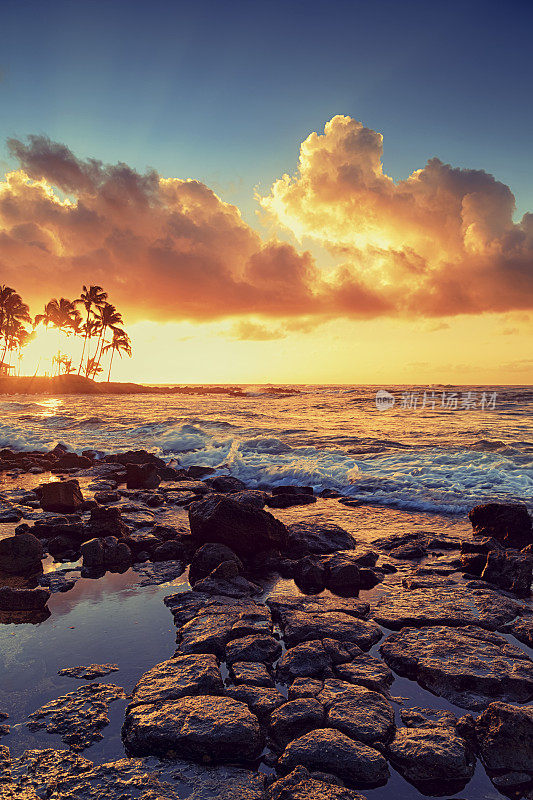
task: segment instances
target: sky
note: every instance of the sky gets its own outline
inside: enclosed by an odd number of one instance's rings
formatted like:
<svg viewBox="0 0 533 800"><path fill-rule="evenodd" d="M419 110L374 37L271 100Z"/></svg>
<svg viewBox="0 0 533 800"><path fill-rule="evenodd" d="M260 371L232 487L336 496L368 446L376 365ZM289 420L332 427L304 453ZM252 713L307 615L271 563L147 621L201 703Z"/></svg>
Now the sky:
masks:
<svg viewBox="0 0 533 800"><path fill-rule="evenodd" d="M83 284L100 283L123 312L135 354L114 363L114 377L154 382L513 383L533 383L533 168L533 106L529 101L533 70L530 53L533 8L529 2L245 2L56 2L44 3L3 1L0 61L0 177L0 271L0 282L15 286L36 314L50 296L75 296ZM42 359L46 342L43 336L28 348L28 369Z"/></svg>

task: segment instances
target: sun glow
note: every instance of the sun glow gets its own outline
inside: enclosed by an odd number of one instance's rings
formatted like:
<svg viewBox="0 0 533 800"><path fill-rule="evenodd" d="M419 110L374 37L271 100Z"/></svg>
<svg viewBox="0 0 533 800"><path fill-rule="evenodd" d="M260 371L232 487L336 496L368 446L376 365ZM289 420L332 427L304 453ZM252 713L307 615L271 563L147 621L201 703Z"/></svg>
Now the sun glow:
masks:
<svg viewBox="0 0 533 800"><path fill-rule="evenodd" d="M80 337L68 336L54 328L37 327L34 337L24 349L20 363L20 373L27 375L56 375L58 371L58 357L64 358L67 362L71 362L71 370L77 373L80 360L83 343ZM64 361L61 367L61 372L65 371Z"/></svg>

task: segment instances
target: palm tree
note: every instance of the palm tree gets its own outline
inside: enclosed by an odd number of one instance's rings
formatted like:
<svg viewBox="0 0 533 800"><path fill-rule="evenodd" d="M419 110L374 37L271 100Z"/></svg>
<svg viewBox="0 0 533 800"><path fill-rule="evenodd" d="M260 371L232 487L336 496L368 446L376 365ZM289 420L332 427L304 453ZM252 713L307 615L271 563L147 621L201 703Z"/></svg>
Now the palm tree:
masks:
<svg viewBox="0 0 533 800"><path fill-rule="evenodd" d="M115 306L107 302L105 302L101 309L98 310L97 319L100 333L95 353L92 360L95 363L99 366L101 361L106 332L109 328L114 333L123 323L122 315L117 310ZM86 369L86 376L90 378L90 372Z"/></svg>
<svg viewBox="0 0 533 800"><path fill-rule="evenodd" d="M122 352L126 353L130 358L132 355L131 343L128 336L124 330L116 327L113 331L113 337L111 342L102 347L104 353L111 349L111 355L107 381L110 382L110 377L114 354L117 353L122 357Z"/></svg>
<svg viewBox="0 0 533 800"><path fill-rule="evenodd" d="M13 288L2 285L0 288L0 334L4 340L4 349L0 360L3 362L7 351L13 338L23 327L23 323L27 323L31 322L28 305L23 302L21 297Z"/></svg>
<svg viewBox="0 0 533 800"><path fill-rule="evenodd" d="M82 329L84 333L84 340L82 353L78 371L78 376L81 372L87 343L92 336L96 329L94 322L91 317L94 313L95 309L101 309L107 300L108 295L101 286L95 285L87 286L83 284L81 295L74 303L84 305L86 313L86 318L85 323Z"/></svg>
<svg viewBox="0 0 533 800"><path fill-rule="evenodd" d="M45 305L43 314L36 315L34 322L34 328L42 322L46 327L50 324L57 328L68 336L71 332L78 333L80 329L81 321L81 316L75 307L75 303L62 296L59 301L55 298L52 299Z"/></svg>

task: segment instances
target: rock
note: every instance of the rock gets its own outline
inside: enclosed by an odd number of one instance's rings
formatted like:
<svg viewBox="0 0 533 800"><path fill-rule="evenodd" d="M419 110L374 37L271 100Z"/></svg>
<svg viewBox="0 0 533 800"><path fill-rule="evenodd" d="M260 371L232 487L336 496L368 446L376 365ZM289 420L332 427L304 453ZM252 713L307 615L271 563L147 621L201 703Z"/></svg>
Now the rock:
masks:
<svg viewBox="0 0 533 800"><path fill-rule="evenodd" d="M363 621L342 612L333 611L313 614L295 610L284 615L281 623L286 642L289 647L311 640L322 639L326 637L354 643L364 651L368 651L382 636L381 629L372 622Z"/></svg>
<svg viewBox="0 0 533 800"><path fill-rule="evenodd" d="M200 480L214 473L215 472L214 468L207 466L196 465L192 465L187 468L186 472L191 479L196 480Z"/></svg>
<svg viewBox="0 0 533 800"><path fill-rule="evenodd" d="M47 573L40 576L39 581L39 585L47 588L53 594L59 592L66 592L73 588L77 581L78 575L69 570L67 571L58 570L58 571Z"/></svg>
<svg viewBox="0 0 533 800"><path fill-rule="evenodd" d="M419 542L413 542L411 543L407 543L389 551L389 556L401 560L419 560L427 555L427 549Z"/></svg>
<svg viewBox="0 0 533 800"><path fill-rule="evenodd" d="M515 618L521 606L515 601L488 589L468 589L463 586L426 588L416 589L409 592L386 595L379 599L373 608L373 618L380 624L392 629L397 630L407 625L447 625L454 626L475 625L492 631Z"/></svg>
<svg viewBox="0 0 533 800"><path fill-rule="evenodd" d="M489 705L476 720L475 725L476 734L480 755L486 768L491 771L515 771L524 772L533 773L533 707L518 707L501 702L494 702Z"/></svg>
<svg viewBox="0 0 533 800"><path fill-rule="evenodd" d="M356 543L352 536L340 526L319 521L307 521L292 524L287 527L288 537L287 550L296 558L311 554L319 555L332 553L342 550L353 550Z"/></svg>
<svg viewBox="0 0 533 800"><path fill-rule="evenodd" d="M106 505L120 501L120 496L119 492L115 491L107 491L96 491L94 495L94 499L101 505Z"/></svg>
<svg viewBox="0 0 533 800"><path fill-rule="evenodd" d="M268 512L252 508L235 501L226 495L214 494L203 500L192 503L189 509L189 519L192 538L200 545L211 541L231 547L238 556L253 556L256 552L275 548L283 549L286 539L286 527Z"/></svg>
<svg viewBox="0 0 533 800"><path fill-rule="evenodd" d="M309 555L293 562L293 576L296 584L301 591L305 593L316 593L321 591L325 588L327 573L326 568L321 559L315 556Z"/></svg>
<svg viewBox="0 0 533 800"><path fill-rule="evenodd" d="M107 712L109 704L119 699L125 699L126 695L122 687L97 683L92 683L82 686L75 691L58 698L48 703L30 715L29 727L34 729L46 728L47 732L53 734L59 734L65 744L75 751L83 750L102 738L101 729L109 723Z"/></svg>
<svg viewBox="0 0 533 800"><path fill-rule="evenodd" d="M96 571L104 569L112 569L113 567L126 568L132 564L132 554L126 543L118 542L115 536L109 536L101 538L88 540L81 545L81 552L83 560L83 567L87 570L92 571Z"/></svg>
<svg viewBox="0 0 533 800"><path fill-rule="evenodd" d="M233 762L251 761L259 755L262 745L261 730L257 719L245 704L228 697L210 696L184 697L178 700L157 705L137 705L128 709L123 729L123 740L129 755L166 754L170 751L176 756L198 761Z"/></svg>
<svg viewBox="0 0 533 800"><path fill-rule="evenodd" d="M278 659L282 651L281 643L273 637L265 634L255 634L230 641L226 647L225 659L228 665L237 661L244 662L242 661L258 662L266 664L271 664Z"/></svg>
<svg viewBox="0 0 533 800"><path fill-rule="evenodd" d="M31 611L44 609L51 595L50 591L44 588L29 589L19 588L13 588L8 586L0 587L0 611Z"/></svg>
<svg viewBox="0 0 533 800"><path fill-rule="evenodd" d="M386 749L387 756L396 769L410 781L414 783L436 782L446 792L445 783L454 781L463 785L473 776L475 767L475 756L469 749L465 741L452 729L438 725L429 725L419 728L401 728L397 730L393 740Z"/></svg>
<svg viewBox="0 0 533 800"><path fill-rule="evenodd" d="M434 626L419 628L404 628L388 637L381 645L380 650L386 663L399 674L418 681L422 686L464 708L485 708L494 698L512 702L529 702L533 697L533 663L522 649L509 644L505 638L497 634L471 626L456 628Z"/></svg>
<svg viewBox="0 0 533 800"><path fill-rule="evenodd" d="M43 484L39 488L40 504L43 510L53 512L57 512L65 514L71 514L76 512L82 507L84 500L78 481L74 479L63 481L59 481Z"/></svg>
<svg viewBox="0 0 533 800"><path fill-rule="evenodd" d="M222 544L210 542L205 544L197 549L192 559L189 570L189 578L191 585L209 575L219 564L229 561L233 561L242 572L242 563L233 550Z"/></svg>
<svg viewBox="0 0 533 800"><path fill-rule="evenodd" d="M485 566L481 575L482 579L502 588L512 592L520 597L530 597L533 574L533 554L524 551L504 550L493 550L488 553Z"/></svg>
<svg viewBox="0 0 533 800"><path fill-rule="evenodd" d="M342 681L337 684L345 684L336 692L332 692L327 685L334 682L326 681L325 689L316 698L325 704L327 709L327 726L341 731L354 739L370 745L387 742L391 739L395 731L394 712L390 702L379 693L359 686L351 686Z"/></svg>
<svg viewBox="0 0 533 800"><path fill-rule="evenodd" d="M138 586L145 586L158 585L173 581L182 575L185 570L186 563L172 560L153 563L137 563L132 565L132 569L140 575Z"/></svg>
<svg viewBox="0 0 533 800"><path fill-rule="evenodd" d="M274 682L270 673L264 664L255 662L233 662L229 668L229 673L232 680L236 685L243 684L250 686L267 687L274 688Z"/></svg>
<svg viewBox="0 0 533 800"><path fill-rule="evenodd" d="M516 639L532 648L533 648L533 615L528 615L530 616L520 618L512 622L510 626L510 630Z"/></svg>
<svg viewBox="0 0 533 800"><path fill-rule="evenodd" d="M71 677L86 680L93 680L96 678L101 677L119 670L118 664L94 664L87 666L81 666L69 667L58 670L58 675Z"/></svg>
<svg viewBox="0 0 533 800"><path fill-rule="evenodd" d="M298 495L302 494L313 495L314 493L313 487L309 486L300 486L285 484L272 487L271 492L272 495L283 495L287 494Z"/></svg>
<svg viewBox="0 0 533 800"><path fill-rule="evenodd" d="M182 542L169 540L170 541L163 542L153 549L152 556L153 560L157 562L182 561L185 559L185 550Z"/></svg>
<svg viewBox="0 0 533 800"><path fill-rule="evenodd" d="M268 800L366 800L363 796L353 790L342 787L331 782L314 778L305 768L300 766L296 768L286 776L273 783L269 789Z"/></svg>
<svg viewBox="0 0 533 800"><path fill-rule="evenodd" d="M120 509L117 507L96 507L92 509L87 527L88 534L87 539L95 537L115 536L118 539L126 536L131 532L129 528L122 518Z"/></svg>
<svg viewBox="0 0 533 800"><path fill-rule="evenodd" d="M289 701L275 710L270 716L270 732L278 747L283 750L289 742L313 730L324 726L324 708L315 698L301 698Z"/></svg>
<svg viewBox="0 0 533 800"><path fill-rule="evenodd" d="M178 656L156 665L143 675L133 690L131 704L155 704L179 699L185 696L206 694L213 695L221 695L225 691L218 663L214 655L195 655Z"/></svg>
<svg viewBox="0 0 533 800"><path fill-rule="evenodd" d="M17 574L21 575L36 572L42 569L41 559L43 558L43 549L40 540L31 533L24 533L0 539L0 571L11 574Z"/></svg>
<svg viewBox="0 0 533 800"><path fill-rule="evenodd" d="M246 487L244 483L238 479L231 476L218 476L213 478L209 478L205 481L210 487L211 485L213 491L225 494L226 493L240 492L246 489Z"/></svg>
<svg viewBox="0 0 533 800"><path fill-rule="evenodd" d="M349 783L369 786L378 785L385 782L389 776L388 766L384 757L376 750L351 739L341 732L331 729L325 728L311 731L290 743L286 748L278 763L282 770L289 771L300 765L311 771L332 773Z"/></svg>
<svg viewBox="0 0 533 800"><path fill-rule="evenodd" d="M349 592L352 595L357 595L360 587L360 569L357 557L357 551L341 551L331 556L326 563L326 584L329 589L333 591Z"/></svg>
<svg viewBox="0 0 533 800"><path fill-rule="evenodd" d="M247 505L257 509L263 509L266 503L267 493L260 490L246 490L232 493L232 499L245 505Z"/></svg>
<svg viewBox="0 0 533 800"><path fill-rule="evenodd" d="M296 646L287 651L278 663L276 670L276 676L278 681L289 684L299 677L316 678L333 677L332 660L321 641L311 641Z"/></svg>
<svg viewBox="0 0 533 800"><path fill-rule="evenodd" d="M266 503L269 507L276 508L288 508L293 506L306 505L311 504L316 502L316 497L310 494L302 493L279 493L266 498Z"/></svg>
<svg viewBox="0 0 533 800"><path fill-rule="evenodd" d="M20 509L13 507L8 508L0 509L0 523L18 522L22 519L23 515L22 511Z"/></svg>
<svg viewBox="0 0 533 800"><path fill-rule="evenodd" d="M390 669L380 660L371 656L366 653L353 656L349 662L340 664L335 667L335 673L340 679L378 691L382 692L386 692L393 682L393 675Z"/></svg>
<svg viewBox="0 0 533 800"><path fill-rule="evenodd" d="M158 487L161 481L156 466L148 463L142 464L126 463L127 489L154 489Z"/></svg>
<svg viewBox="0 0 533 800"><path fill-rule="evenodd" d="M312 615L333 612L340 612L358 618L365 619L369 616L370 607L367 602L356 598L347 598L334 596L327 593L316 595L302 595L280 590L271 593L266 602L271 609L275 619L283 625L286 617L295 611L302 612Z"/></svg>
<svg viewBox="0 0 533 800"><path fill-rule="evenodd" d="M493 538L506 547L521 549L533 543L533 535L532 522L525 505L520 503L489 503L472 508L468 515L473 527L474 535Z"/></svg>
<svg viewBox="0 0 533 800"><path fill-rule="evenodd" d="M264 718L268 716L277 708L287 702L286 698L275 688L244 685L226 688L226 695L246 704L254 714L260 718Z"/></svg>

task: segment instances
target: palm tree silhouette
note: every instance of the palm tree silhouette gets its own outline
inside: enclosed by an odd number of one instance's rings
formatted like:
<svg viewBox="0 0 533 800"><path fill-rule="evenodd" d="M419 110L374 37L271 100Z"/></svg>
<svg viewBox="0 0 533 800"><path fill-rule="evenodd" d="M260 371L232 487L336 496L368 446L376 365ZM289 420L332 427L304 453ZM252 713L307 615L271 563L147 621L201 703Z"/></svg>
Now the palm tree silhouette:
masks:
<svg viewBox="0 0 533 800"><path fill-rule="evenodd" d="M83 285L81 294L79 298L75 300L75 304L83 305L86 312L86 319L82 330L84 334L84 340L81 358L78 370L78 376L81 372L86 348L88 341L96 331L95 319L91 319L91 316L95 316L95 310L103 307L107 299L108 295L100 285L92 285L88 287Z"/></svg>
<svg viewBox="0 0 533 800"><path fill-rule="evenodd" d="M59 301L55 298L52 299L45 305L43 314L36 315L34 322L34 327L42 323L46 326L51 325L57 328L68 336L71 332L79 334L81 322L81 316L75 307L75 303L62 296Z"/></svg>
<svg viewBox="0 0 533 800"><path fill-rule="evenodd" d="M92 360L94 364L100 365L103 351L103 347L105 343L105 335L108 329L112 331L119 330L119 326L123 324L122 314L116 310L115 306L107 302L97 311L97 319L99 326L99 337L95 353ZM88 369L85 376L90 377L90 372ZM92 372L95 374L94 366Z"/></svg>
<svg viewBox="0 0 533 800"><path fill-rule="evenodd" d="M104 353L111 350L111 354L107 382L109 383L114 354L117 353L122 357L122 352L126 353L130 358L132 355L131 343L128 336L124 330L116 327L113 331L113 337L110 343L106 344L102 349Z"/></svg>
<svg viewBox="0 0 533 800"><path fill-rule="evenodd" d="M30 323L31 319L28 305L23 302L21 297L15 290L3 284L0 288L0 334L4 340L4 346L2 355L0 360L3 362L7 351L13 339L23 328L23 323Z"/></svg>

